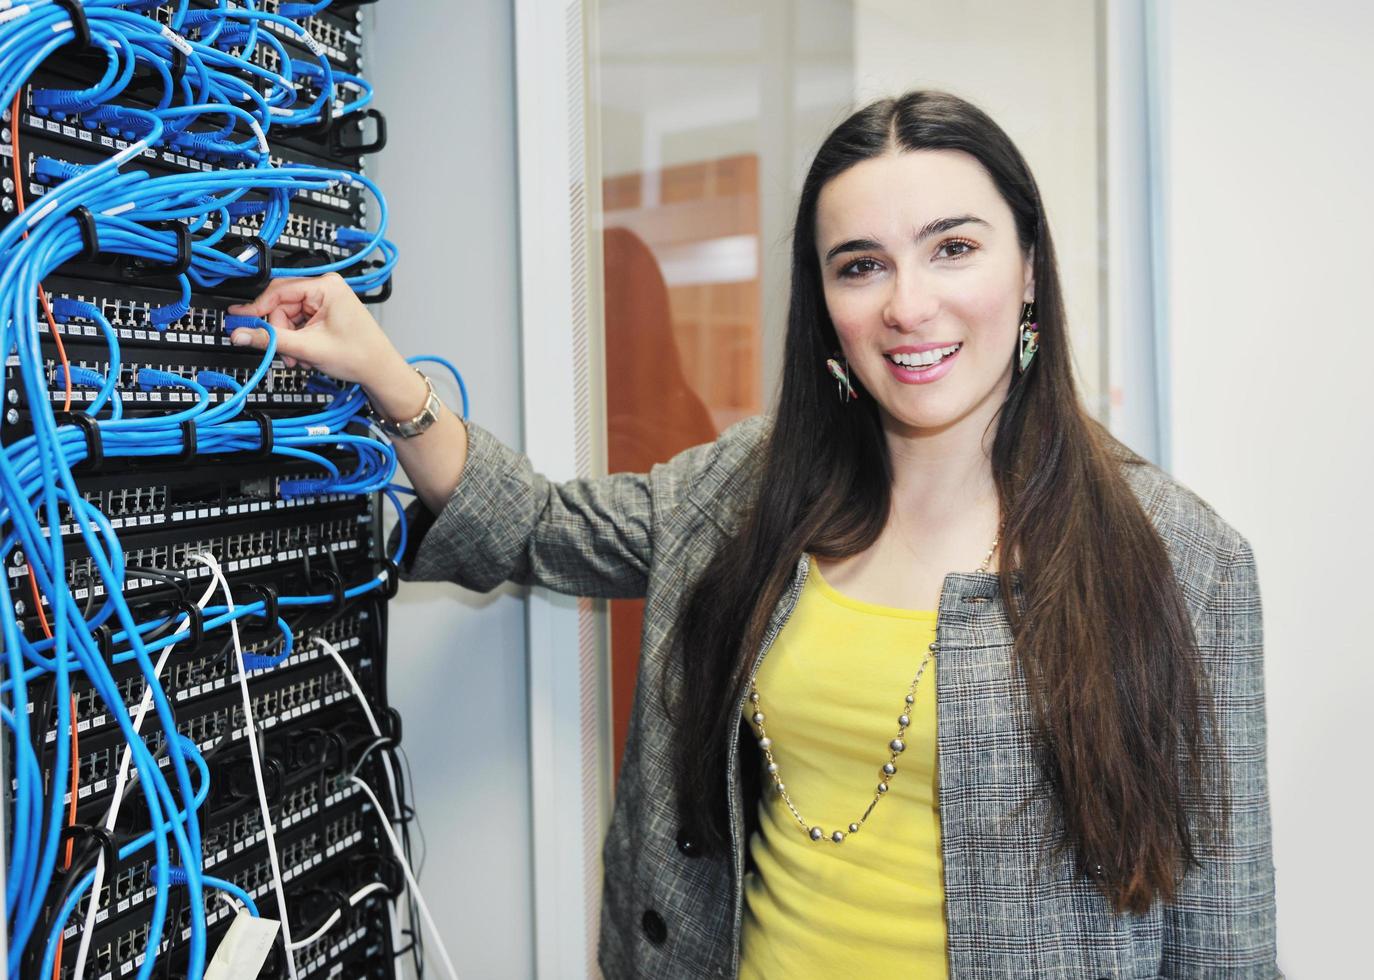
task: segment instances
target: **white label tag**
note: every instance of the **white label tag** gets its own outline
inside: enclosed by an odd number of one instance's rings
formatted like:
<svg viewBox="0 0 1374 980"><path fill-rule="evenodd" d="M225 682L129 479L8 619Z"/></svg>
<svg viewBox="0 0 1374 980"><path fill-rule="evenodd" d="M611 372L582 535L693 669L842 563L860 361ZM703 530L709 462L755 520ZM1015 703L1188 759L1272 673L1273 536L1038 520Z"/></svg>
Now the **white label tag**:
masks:
<svg viewBox="0 0 1374 980"><path fill-rule="evenodd" d="M280 924L277 920L253 917L246 911L240 911L230 925L204 975L205 980L236 980L240 978L258 976L273 946Z"/></svg>
<svg viewBox="0 0 1374 980"><path fill-rule="evenodd" d="M184 54L188 56L193 55L193 50L189 42L166 25L162 25L160 29L162 34L170 43Z"/></svg>

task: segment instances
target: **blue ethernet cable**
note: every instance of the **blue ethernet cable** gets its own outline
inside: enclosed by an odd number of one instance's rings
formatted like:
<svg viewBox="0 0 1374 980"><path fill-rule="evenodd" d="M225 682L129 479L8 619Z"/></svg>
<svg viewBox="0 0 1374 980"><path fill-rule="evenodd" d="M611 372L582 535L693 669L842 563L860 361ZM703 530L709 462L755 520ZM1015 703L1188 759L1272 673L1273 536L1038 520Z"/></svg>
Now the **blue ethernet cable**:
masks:
<svg viewBox="0 0 1374 980"><path fill-rule="evenodd" d="M92 649L90 636L68 635L69 616L76 610L66 589L49 589L49 600L54 616L55 648L58 652L57 669L59 725L64 725L66 710L66 657L61 654L71 641L89 677L108 705L119 699L108 670ZM60 795L55 794L46 840L36 861L37 877L22 879L17 902L11 906L14 920L9 964L12 973L41 907L38 900L45 893L55 861L58 835L63 820ZM152 763L145 748L129 727L127 712L115 711L116 719L126 731L141 770L151 772ZM204 934L196 919L202 912L197 895L191 895L193 933L191 954L192 964L204 959ZM143 788L155 828L163 824L158 789L167 790L156 777L145 782ZM185 847L188 854L199 854L199 836L195 821L189 821L185 832L175 825L171 828L179 849ZM0 602L0 622L6 638L7 650L16 651L19 645L14 611ZM182 752L175 745L168 753L185 798L190 796ZM104 579L111 582L114 576L84 525L79 528ZM45 401L38 401L35 430L40 442L51 425L51 410ZM49 527L59 524L54 483L47 482L44 493ZM166 887L166 833L158 835L159 856L157 877L160 891ZM174 729L165 697L155 684L154 701L162 721L169 731ZM64 568L61 534L48 537L53 569ZM54 769L55 785L65 785L66 753L59 743ZM78 496L66 467L59 465L54 469L70 499ZM151 933L159 940L165 915L165 900L155 907ZM13 475L4 454L0 454L0 478L9 487L13 499ZM15 519L15 524L26 538L37 538L30 521ZM31 375L36 358L20 355L20 369ZM116 612L130 629L133 625L127 607L117 603ZM31 569L39 569L32 560L44 550L36 543L25 547L31 559ZM154 676L145 652L139 663L146 677ZM29 390L37 390L37 378L28 377ZM167 802L174 811L176 803L167 791ZM22 689L16 688L16 703L21 703ZM36 839L29 849L30 858L35 856ZM20 333L21 352L25 335ZM141 646L135 641L136 657Z"/></svg>
<svg viewBox="0 0 1374 980"><path fill-rule="evenodd" d="M45 978L52 975L57 939L81 899L90 888L95 878L95 870L84 874L56 916L46 944L44 961L39 975ZM194 758L202 778L201 785L189 803L186 811L174 814L172 823L192 823L188 816L203 803L208 794L210 782L208 767L203 757L189 740L179 735L169 740L169 744L175 743ZM190 888L199 889L207 885L206 876L199 871L193 872L189 867L169 868L167 876L169 883L173 880L173 872L181 872L177 877ZM157 839L153 832L149 832L118 849L118 858L123 861ZM150 946L143 965L151 967L155 963L154 946ZM160 901L165 908L166 898L160 887L154 903ZM220 887L216 884L209 887Z"/></svg>
<svg viewBox="0 0 1374 980"><path fill-rule="evenodd" d="M417 355L406 358L406 363L413 364L427 362L437 363L448 370L456 382L460 392L463 419L469 416L469 400L467 388L461 374L453 363L447 359L436 355Z"/></svg>

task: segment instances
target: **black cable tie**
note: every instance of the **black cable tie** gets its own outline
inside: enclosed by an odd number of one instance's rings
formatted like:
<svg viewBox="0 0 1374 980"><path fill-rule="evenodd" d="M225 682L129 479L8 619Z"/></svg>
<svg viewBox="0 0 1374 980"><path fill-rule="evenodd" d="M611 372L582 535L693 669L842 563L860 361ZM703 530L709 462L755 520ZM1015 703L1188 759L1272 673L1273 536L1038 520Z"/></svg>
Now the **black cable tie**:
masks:
<svg viewBox="0 0 1374 980"><path fill-rule="evenodd" d="M94 215L86 206L82 205L75 208L70 212L72 217L76 219L80 229L83 245L83 250L76 258L86 261L95 261L100 256L100 246L98 230Z"/></svg>
<svg viewBox="0 0 1374 980"><path fill-rule="evenodd" d="M263 620L270 625L275 624L279 614L279 595L277 590L273 585L266 583L249 583L243 587L247 592L259 596L264 604Z"/></svg>
<svg viewBox="0 0 1374 980"><path fill-rule="evenodd" d="M377 293L369 294L360 294L359 298L363 304L370 305L385 303L392 295L393 287L394 273L387 277ZM380 268L383 263L378 262L375 267Z"/></svg>
<svg viewBox="0 0 1374 980"><path fill-rule="evenodd" d="M333 744L337 750L337 760L336 772L342 772L347 768L348 746L346 740L336 731L325 731L325 737L328 742ZM328 759L327 754L322 764L328 767Z"/></svg>
<svg viewBox="0 0 1374 980"><path fill-rule="evenodd" d="M333 91L327 92L321 106L321 112L320 119L314 123L296 128L296 132L303 136L310 137L329 138L336 122L333 113Z"/></svg>
<svg viewBox="0 0 1374 980"><path fill-rule="evenodd" d="M184 463L191 463L198 452L198 442L195 418L189 418L181 421L180 426L183 438L183 451L175 457L176 461Z"/></svg>
<svg viewBox="0 0 1374 980"><path fill-rule="evenodd" d="M363 749L357 760L349 769L349 774L355 776L361 771L363 765L374 752L391 750L398 747L400 743L386 735L372 739Z"/></svg>
<svg viewBox="0 0 1374 980"><path fill-rule="evenodd" d="M276 778L272 785L272 789L268 790L268 781L264 778L264 788L271 803L280 800L285 788L285 775L282 765L275 757L269 755L262 759L264 776L272 776ZM260 732L260 736L266 734Z"/></svg>
<svg viewBox="0 0 1374 980"><path fill-rule="evenodd" d="M81 49L93 49L94 46L89 24L81 0L53 0L53 4L67 11L71 21L71 25L75 36L71 43Z"/></svg>
<svg viewBox="0 0 1374 980"><path fill-rule="evenodd" d="M76 473L91 474L98 472L102 467L104 458L103 443L98 422L95 418L85 412L54 412L54 420L56 425L71 424L81 428L86 440L87 454L85 459L71 469Z"/></svg>
<svg viewBox="0 0 1374 980"><path fill-rule="evenodd" d="M400 580L400 569L398 563L389 557L382 562L386 577L382 590L382 597L387 600L393 599L397 596Z"/></svg>
<svg viewBox="0 0 1374 980"><path fill-rule="evenodd" d="M175 264L167 270L167 274L179 276L186 274L190 269L192 261L192 240L189 226L182 222L178 221L173 223L172 229L176 235L177 258Z"/></svg>
<svg viewBox="0 0 1374 980"><path fill-rule="evenodd" d="M391 739L394 747L400 745L403 731L401 715L394 706L388 706L380 712L385 720L384 724L380 725L385 735Z"/></svg>
<svg viewBox="0 0 1374 980"><path fill-rule="evenodd" d="M179 85L185 74L188 64L187 57L184 51L178 46L173 43L171 56L170 73L174 84Z"/></svg>
<svg viewBox="0 0 1374 980"><path fill-rule="evenodd" d="M240 413L240 417L256 423L259 429L259 447L247 452L248 459L267 459L271 454L274 447L274 435L271 418L262 410L248 410Z"/></svg>
<svg viewBox="0 0 1374 980"><path fill-rule="evenodd" d="M238 244L257 251L257 269L252 279L244 277L235 281L255 291L261 291L270 282L272 275L271 247L258 236L236 236L227 236L224 240L231 248ZM236 252L230 255L222 243L220 251L241 262Z"/></svg>
<svg viewBox="0 0 1374 980"><path fill-rule="evenodd" d="M377 152L384 148L387 142L387 135L385 117L379 109L372 107L366 109L355 118L361 127L363 119L372 118L376 123L376 134L372 141L353 145L345 143L342 136L342 127L335 126L331 135L331 147L336 156L365 155Z"/></svg>
<svg viewBox="0 0 1374 980"><path fill-rule="evenodd" d="M189 270L192 259L190 227L180 221L146 222L147 227L157 230L168 230L174 233L176 244L176 257L171 264L163 264L151 259L136 257L125 263L124 276L136 280L156 279L183 275Z"/></svg>
<svg viewBox="0 0 1374 980"><path fill-rule="evenodd" d="M192 648L199 647L203 641L204 631L203 613L201 607L185 599L175 601L174 606L187 617L190 631L188 641Z"/></svg>
<svg viewBox="0 0 1374 980"><path fill-rule="evenodd" d="M113 656L113 628L107 624L102 624L92 630L92 635L96 642L98 651L103 659L107 659Z"/></svg>
<svg viewBox="0 0 1374 980"><path fill-rule="evenodd" d="M344 593L344 583L339 573L331 569L319 572L319 576L331 587L334 608L342 608L345 602Z"/></svg>
<svg viewBox="0 0 1374 980"><path fill-rule="evenodd" d="M119 863L118 849L110 833L103 827L86 824L73 824L63 828L59 837L59 845L68 841L74 841L85 838L97 844L103 853L105 858L107 881Z"/></svg>

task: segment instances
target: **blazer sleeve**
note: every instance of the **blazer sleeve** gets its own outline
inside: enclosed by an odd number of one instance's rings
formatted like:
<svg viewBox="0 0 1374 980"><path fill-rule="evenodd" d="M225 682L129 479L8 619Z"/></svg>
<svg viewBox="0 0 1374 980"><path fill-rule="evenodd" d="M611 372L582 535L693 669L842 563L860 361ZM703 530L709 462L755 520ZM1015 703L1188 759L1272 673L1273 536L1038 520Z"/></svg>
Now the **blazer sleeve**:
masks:
<svg viewBox="0 0 1374 980"><path fill-rule="evenodd" d="M1242 536L1231 554L1222 563L1198 626L1198 645L1212 685L1216 704L1218 730L1228 769L1224 788L1231 805L1231 825L1215 846L1208 839L1199 843L1200 869L1190 869L1174 902L1164 909L1162 978L1232 978L1236 980L1273 980L1284 977L1276 963L1276 904L1268 780L1262 614L1256 567L1250 544Z"/></svg>
<svg viewBox="0 0 1374 980"><path fill-rule="evenodd" d="M418 499L406 508L409 544L398 562L403 580L446 580L483 593L506 581L543 586L558 592L587 597L638 598L646 592L656 530L693 487L712 478L712 471L739 465L757 443L763 428L763 417L753 417L727 428L714 442L691 447L645 473L616 473L601 477L555 482L536 472L527 456L506 446L480 425L468 421L468 453L458 485L437 516ZM399 528L392 529L387 554L395 554Z"/></svg>

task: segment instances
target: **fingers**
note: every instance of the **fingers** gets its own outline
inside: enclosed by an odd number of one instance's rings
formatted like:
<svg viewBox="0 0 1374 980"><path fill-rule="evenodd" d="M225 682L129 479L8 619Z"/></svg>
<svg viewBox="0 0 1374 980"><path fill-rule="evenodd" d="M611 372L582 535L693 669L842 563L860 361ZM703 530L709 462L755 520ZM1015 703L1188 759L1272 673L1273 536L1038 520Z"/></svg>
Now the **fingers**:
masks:
<svg viewBox="0 0 1374 980"><path fill-rule="evenodd" d="M312 363L299 348L311 346L310 339L303 345L298 342L299 334L292 331L277 333L277 356L281 357L286 367L302 366L307 368L314 367ZM266 350L269 336L266 330L259 328L245 328L235 329L230 336L231 343L237 347L250 347L257 350Z"/></svg>
<svg viewBox="0 0 1374 980"><path fill-rule="evenodd" d="M242 327L234 330L230 335L230 341L235 346L249 346L258 350L266 350L269 334L265 329Z"/></svg>
<svg viewBox="0 0 1374 980"><path fill-rule="evenodd" d="M266 329L245 327L236 329L230 334L231 343L235 346L249 346L257 350L266 350L269 339L269 333Z"/></svg>
<svg viewBox="0 0 1374 980"><path fill-rule="evenodd" d="M303 312L307 315L313 314L324 300L324 285L321 277L307 278L274 278L257 298L250 303L230 305L228 312L235 315L257 316L267 318L280 309L294 320Z"/></svg>

